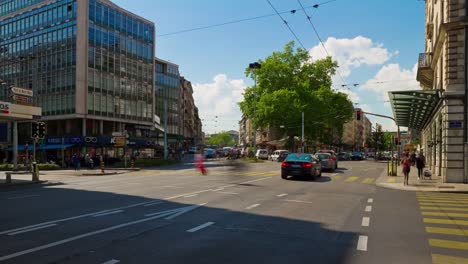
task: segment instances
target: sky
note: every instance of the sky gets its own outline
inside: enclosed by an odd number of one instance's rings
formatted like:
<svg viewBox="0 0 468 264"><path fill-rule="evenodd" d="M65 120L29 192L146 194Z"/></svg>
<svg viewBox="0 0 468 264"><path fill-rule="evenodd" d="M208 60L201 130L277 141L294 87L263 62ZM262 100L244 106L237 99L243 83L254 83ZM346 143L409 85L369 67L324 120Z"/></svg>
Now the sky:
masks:
<svg viewBox="0 0 468 264"><path fill-rule="evenodd" d="M155 23L156 27L156 56L179 65L181 74L193 84L195 104L198 106L203 125L203 131L209 134L227 130L238 130L241 113L237 104L242 98L243 91L247 87L253 85L253 81L245 76L245 69L249 63L265 58L273 52L282 50L284 45L295 38L266 0L140 0L136 1L122 0L112 0L118 5ZM295 10L281 15L314 59L325 58L326 53L300 6L299 1L306 9L327 51L339 64L339 75L333 77L334 87L347 93L356 106L367 112L393 116L386 92L394 90L408 90L421 89L416 79L418 53L424 52L424 21L425 1L416 0L270 0L271 4L280 12ZM264 15L272 15L267 17L200 30L196 30L177 33L181 31ZM378 123L383 125L384 130L395 131L396 127L392 120L369 116L373 124ZM319 4L318 8L312 8L315 4Z"/></svg>

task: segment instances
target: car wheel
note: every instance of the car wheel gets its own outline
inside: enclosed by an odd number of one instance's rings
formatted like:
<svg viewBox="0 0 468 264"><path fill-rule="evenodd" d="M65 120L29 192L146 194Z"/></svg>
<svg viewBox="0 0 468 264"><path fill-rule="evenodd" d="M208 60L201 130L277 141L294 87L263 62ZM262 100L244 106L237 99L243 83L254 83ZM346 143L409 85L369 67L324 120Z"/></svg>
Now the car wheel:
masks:
<svg viewBox="0 0 468 264"><path fill-rule="evenodd" d="M283 179L287 179L287 174L283 174L282 172L281 177Z"/></svg>
<svg viewBox="0 0 468 264"><path fill-rule="evenodd" d="M310 176L311 180L315 181L316 180L316 176L313 174L311 174L311 178Z"/></svg>
<svg viewBox="0 0 468 264"><path fill-rule="evenodd" d="M320 168L318 175L316 176L321 177L322 175L322 170Z"/></svg>

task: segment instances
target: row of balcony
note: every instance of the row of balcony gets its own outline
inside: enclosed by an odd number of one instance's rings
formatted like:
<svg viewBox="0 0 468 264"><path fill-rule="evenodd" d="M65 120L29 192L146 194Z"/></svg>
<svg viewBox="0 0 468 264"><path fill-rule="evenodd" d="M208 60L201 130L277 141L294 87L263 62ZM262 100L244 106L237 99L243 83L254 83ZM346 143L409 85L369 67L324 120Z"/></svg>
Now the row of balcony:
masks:
<svg viewBox="0 0 468 264"><path fill-rule="evenodd" d="M418 66L417 75L416 77L417 81L421 83L424 87L431 88L433 87L434 73L434 71L431 65L432 65L433 54L431 53L420 53L419 55L418 62Z"/></svg>

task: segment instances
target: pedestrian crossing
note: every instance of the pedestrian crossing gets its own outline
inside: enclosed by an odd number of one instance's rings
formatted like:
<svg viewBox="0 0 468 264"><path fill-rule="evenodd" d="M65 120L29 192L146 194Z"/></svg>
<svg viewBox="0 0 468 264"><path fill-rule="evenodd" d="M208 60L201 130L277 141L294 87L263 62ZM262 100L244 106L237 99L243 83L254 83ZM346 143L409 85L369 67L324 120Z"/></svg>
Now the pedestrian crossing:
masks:
<svg viewBox="0 0 468 264"><path fill-rule="evenodd" d="M454 193L416 193L426 233L429 235L428 243L431 248L432 258L432 263L437 264L455 264L468 263L468 194Z"/></svg>

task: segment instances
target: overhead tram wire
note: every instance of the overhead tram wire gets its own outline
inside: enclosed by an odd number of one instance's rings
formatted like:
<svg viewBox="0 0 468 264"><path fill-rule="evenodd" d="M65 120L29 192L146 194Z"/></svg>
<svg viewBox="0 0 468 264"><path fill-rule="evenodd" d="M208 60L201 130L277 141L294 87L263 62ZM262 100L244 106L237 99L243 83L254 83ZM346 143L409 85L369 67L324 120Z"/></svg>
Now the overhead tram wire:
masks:
<svg viewBox="0 0 468 264"><path fill-rule="evenodd" d="M297 1L301 7L302 10L306 16L315 33L323 48L327 55L328 56L330 57L330 55L323 42L315 26L311 20L311 17L307 12L304 6L300 0L297 0ZM343 77L338 68L337 71L337 72L342 82L345 84L346 82ZM318 7L317 5L316 9ZM347 87L348 89L350 88L348 87Z"/></svg>
<svg viewBox="0 0 468 264"><path fill-rule="evenodd" d="M291 33L295 38L301 46L302 48L306 50L305 46L303 44L296 34L289 25L288 23L281 15L273 5L270 1L271 0L266 0L272 8L281 19L283 22L287 27Z"/></svg>
<svg viewBox="0 0 468 264"><path fill-rule="evenodd" d="M198 27L187 29L171 32L159 35L156 36L158 37L162 37L174 35L196 31L217 27L244 22L249 21L256 20L278 15L275 13L272 14L264 15L234 20L221 23ZM329 1L324 2L317 4L315 4L310 6L306 6L305 9L316 8L323 5L333 2L338 0L331 0ZM278 12L281 14L285 14L289 13L294 14L298 11L294 9L291 9L293 10Z"/></svg>

